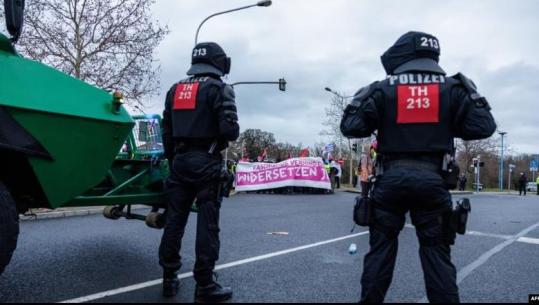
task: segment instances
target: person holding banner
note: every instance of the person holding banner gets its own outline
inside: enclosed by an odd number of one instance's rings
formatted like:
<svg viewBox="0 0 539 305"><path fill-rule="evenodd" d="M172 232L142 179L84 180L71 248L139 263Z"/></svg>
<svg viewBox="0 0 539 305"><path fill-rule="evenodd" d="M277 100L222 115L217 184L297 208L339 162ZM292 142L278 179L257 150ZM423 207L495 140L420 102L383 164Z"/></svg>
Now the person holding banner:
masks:
<svg viewBox="0 0 539 305"><path fill-rule="evenodd" d="M340 189L340 186L342 174L342 169L340 163L333 160L330 165L333 172L334 178L333 177L335 188L336 189Z"/></svg>
<svg viewBox="0 0 539 305"><path fill-rule="evenodd" d="M362 196L365 198L367 197L371 186L369 181L374 172L374 165L372 156L371 145L366 143L363 148L361 157L360 162L360 172L359 170Z"/></svg>

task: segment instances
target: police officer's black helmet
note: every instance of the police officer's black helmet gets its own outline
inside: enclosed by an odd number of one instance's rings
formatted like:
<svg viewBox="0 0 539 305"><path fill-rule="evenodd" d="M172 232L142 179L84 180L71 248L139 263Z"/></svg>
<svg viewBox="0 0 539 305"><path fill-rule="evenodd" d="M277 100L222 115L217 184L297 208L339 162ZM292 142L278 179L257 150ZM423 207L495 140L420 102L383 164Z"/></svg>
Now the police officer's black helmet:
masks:
<svg viewBox="0 0 539 305"><path fill-rule="evenodd" d="M187 75L213 74L219 76L223 76L230 73L231 59L227 56L225 52L217 43L211 42L198 43L193 50L192 57L192 67L188 70Z"/></svg>
<svg viewBox="0 0 539 305"><path fill-rule="evenodd" d="M428 72L442 74L446 74L444 70L438 65L440 54L440 45L438 40L435 36L421 32L408 32L399 38L396 43L385 52L381 57L382 63L388 75L392 75L407 72Z"/></svg>

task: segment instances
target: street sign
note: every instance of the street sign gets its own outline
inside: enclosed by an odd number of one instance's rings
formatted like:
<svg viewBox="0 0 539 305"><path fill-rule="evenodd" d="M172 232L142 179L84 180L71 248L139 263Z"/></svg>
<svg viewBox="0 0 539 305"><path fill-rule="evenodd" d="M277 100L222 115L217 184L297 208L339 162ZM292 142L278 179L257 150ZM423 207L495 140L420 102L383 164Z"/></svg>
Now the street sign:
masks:
<svg viewBox="0 0 539 305"><path fill-rule="evenodd" d="M530 163L530 171L534 171L536 172L538 171L538 167L539 163L537 160L532 160Z"/></svg>

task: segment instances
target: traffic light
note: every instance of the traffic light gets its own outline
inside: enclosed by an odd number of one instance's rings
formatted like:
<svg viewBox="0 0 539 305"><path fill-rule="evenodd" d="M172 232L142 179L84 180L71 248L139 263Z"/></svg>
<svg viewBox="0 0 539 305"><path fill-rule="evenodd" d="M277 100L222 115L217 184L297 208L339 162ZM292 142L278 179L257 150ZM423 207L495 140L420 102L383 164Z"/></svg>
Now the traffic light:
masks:
<svg viewBox="0 0 539 305"><path fill-rule="evenodd" d="M284 92L285 90L286 92L286 87L287 83L285 79L283 78L281 79L279 79L279 90Z"/></svg>

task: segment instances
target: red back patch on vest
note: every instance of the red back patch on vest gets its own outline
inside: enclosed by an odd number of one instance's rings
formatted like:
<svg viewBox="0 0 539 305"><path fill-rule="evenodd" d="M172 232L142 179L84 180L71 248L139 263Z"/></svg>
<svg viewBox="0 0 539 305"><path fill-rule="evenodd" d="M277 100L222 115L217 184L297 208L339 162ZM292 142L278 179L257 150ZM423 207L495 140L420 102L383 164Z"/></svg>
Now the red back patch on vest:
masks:
<svg viewBox="0 0 539 305"><path fill-rule="evenodd" d="M197 97L199 86L199 82L189 83L183 84L181 83L176 86L176 90L175 92L173 106L173 110L195 110L197 105Z"/></svg>
<svg viewBox="0 0 539 305"><path fill-rule="evenodd" d="M400 124L427 123L439 123L440 93L439 84L434 84L428 85L421 84L417 85L402 85L398 86L398 106L397 123Z"/></svg>

